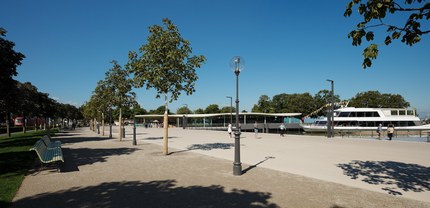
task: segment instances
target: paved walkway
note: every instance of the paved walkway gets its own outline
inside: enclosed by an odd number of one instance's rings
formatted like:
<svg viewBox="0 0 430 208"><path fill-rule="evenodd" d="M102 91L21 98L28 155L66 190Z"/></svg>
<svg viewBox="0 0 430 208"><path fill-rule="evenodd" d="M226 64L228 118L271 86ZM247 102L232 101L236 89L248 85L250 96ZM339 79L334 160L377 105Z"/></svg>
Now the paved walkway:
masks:
<svg viewBox="0 0 430 208"><path fill-rule="evenodd" d="M138 146L132 146L130 134L121 142L116 139L107 139L85 129L79 129L68 133L60 134L58 138L63 142L63 152L66 161L61 173L47 170L26 177L14 201L14 207L106 207L331 207L430 207L430 144L414 142L396 142L356 139L327 139L323 137L294 136L288 135L282 138L278 135L270 134L259 134L257 139L252 133L243 133L241 141L241 156L244 174L240 176L232 176L232 163L234 151L234 139L228 137L227 132L169 129L170 156L161 155L162 129L151 129L137 128ZM129 127L127 133L132 133Z"/></svg>

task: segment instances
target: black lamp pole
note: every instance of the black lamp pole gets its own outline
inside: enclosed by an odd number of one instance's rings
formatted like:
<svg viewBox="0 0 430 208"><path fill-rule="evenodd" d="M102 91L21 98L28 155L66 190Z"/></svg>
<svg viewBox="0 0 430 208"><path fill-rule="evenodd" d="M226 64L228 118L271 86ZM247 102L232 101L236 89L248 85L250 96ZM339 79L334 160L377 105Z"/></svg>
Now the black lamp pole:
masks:
<svg viewBox="0 0 430 208"><path fill-rule="evenodd" d="M240 158L240 137L241 133L239 123L239 79L240 69L239 71L240 58L238 57L234 60L235 64L236 84L236 119L235 138L235 154L233 166L233 175L234 175L238 176L242 174L242 168Z"/></svg>

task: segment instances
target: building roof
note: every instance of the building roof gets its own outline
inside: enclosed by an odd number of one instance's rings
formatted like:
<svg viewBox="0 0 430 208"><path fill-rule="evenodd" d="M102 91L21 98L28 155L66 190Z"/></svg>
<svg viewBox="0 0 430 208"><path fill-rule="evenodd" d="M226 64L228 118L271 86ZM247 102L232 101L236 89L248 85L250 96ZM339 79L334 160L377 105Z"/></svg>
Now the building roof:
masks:
<svg viewBox="0 0 430 208"><path fill-rule="evenodd" d="M244 113L239 113L239 115L261 116L276 117L291 117L300 116L303 114L301 113L263 113L248 112ZM185 116L191 118L202 118L209 117L226 116L230 116L230 113L217 113L215 114L173 114L169 115L169 117L174 118L181 118ZM165 115L161 114L153 114L151 115L135 115L136 118L147 118L162 117ZM235 113L232 114L235 115Z"/></svg>

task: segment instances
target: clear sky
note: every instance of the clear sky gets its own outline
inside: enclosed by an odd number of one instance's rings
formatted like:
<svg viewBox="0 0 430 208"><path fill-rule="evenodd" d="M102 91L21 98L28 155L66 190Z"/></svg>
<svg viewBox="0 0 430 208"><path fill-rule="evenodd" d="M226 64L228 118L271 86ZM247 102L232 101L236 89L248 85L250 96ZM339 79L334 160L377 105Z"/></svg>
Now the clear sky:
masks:
<svg viewBox="0 0 430 208"><path fill-rule="evenodd" d="M422 42L412 47L397 43L387 46L380 45L380 55L371 68L365 70L361 68L363 47L353 47L347 35L359 21L356 17L348 18L342 17L347 1L331 1L229 0L207 1L196 0L166 1L132 1L90 0L61 1L5 0L1 2L0 25L8 31L6 38L16 43L15 50L23 53L26 57L18 70L19 74L17 79L22 82L28 81L60 102L80 105L89 100L98 80L104 79L105 73L112 67L111 60L116 60L122 65L126 64L128 52L132 50L137 51L140 46L145 43L148 36L148 27L155 24L162 25L162 18L168 17L178 26L182 36L190 41L194 54L206 56L207 62L197 71L199 78L195 86L196 91L192 96L181 95L178 100L170 104L170 109L174 112L186 103L190 109L204 108L210 104L217 104L221 107L230 105L230 100L225 96L235 96L235 75L229 67L229 60L236 55L242 56L246 62L245 69L240 75L240 110L250 111L261 95L265 94L271 96L282 93L301 93L308 92L313 95L323 89L330 89L330 84L326 79L335 80L335 94L340 95L341 99L348 99L360 92L371 90L377 90L382 93L400 94L424 116L430 113L429 81L430 37L424 37ZM155 91L151 90L136 89L139 105L148 110L163 106L163 100L155 98ZM386 34L377 33L375 38L382 44Z"/></svg>

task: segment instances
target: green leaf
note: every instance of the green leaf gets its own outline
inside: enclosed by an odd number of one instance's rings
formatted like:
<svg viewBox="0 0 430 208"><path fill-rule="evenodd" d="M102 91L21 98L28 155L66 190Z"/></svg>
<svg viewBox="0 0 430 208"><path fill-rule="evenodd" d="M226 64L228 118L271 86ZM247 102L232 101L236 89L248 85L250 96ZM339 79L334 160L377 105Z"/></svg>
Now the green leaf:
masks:
<svg viewBox="0 0 430 208"><path fill-rule="evenodd" d="M391 42L391 37L389 36L387 36L384 42L386 44L384 45L389 45Z"/></svg>
<svg viewBox="0 0 430 208"><path fill-rule="evenodd" d="M367 32L366 36L366 40L369 41L373 40L374 39L374 35L373 32L369 31L371 32Z"/></svg>

